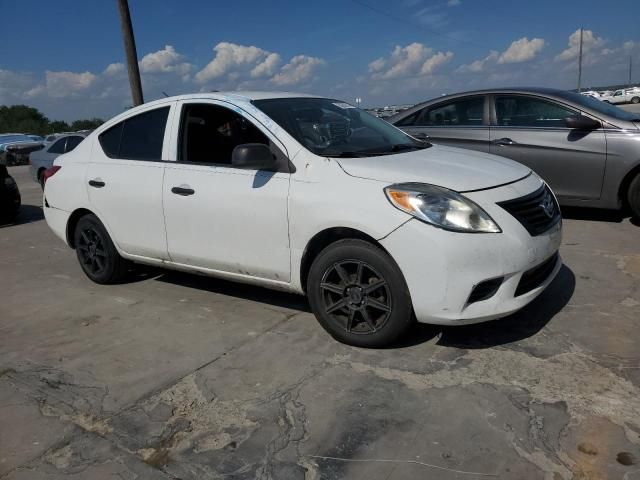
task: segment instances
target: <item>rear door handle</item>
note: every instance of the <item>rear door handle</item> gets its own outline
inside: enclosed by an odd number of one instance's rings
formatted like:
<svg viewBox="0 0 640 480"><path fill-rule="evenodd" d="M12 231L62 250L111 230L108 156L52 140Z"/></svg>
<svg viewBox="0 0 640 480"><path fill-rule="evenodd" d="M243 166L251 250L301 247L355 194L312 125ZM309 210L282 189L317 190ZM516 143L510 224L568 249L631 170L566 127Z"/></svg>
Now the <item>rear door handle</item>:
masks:
<svg viewBox="0 0 640 480"><path fill-rule="evenodd" d="M194 194L195 192L196 191L187 186L183 187L173 187L171 190L172 193L183 196L189 196Z"/></svg>
<svg viewBox="0 0 640 480"><path fill-rule="evenodd" d="M497 139L492 141L492 144L497 145L513 145L517 143L511 139L506 137L504 138Z"/></svg>
<svg viewBox="0 0 640 480"><path fill-rule="evenodd" d="M88 184L93 187L97 188L101 188L105 186L106 185L105 182L100 179L93 179L88 181Z"/></svg>

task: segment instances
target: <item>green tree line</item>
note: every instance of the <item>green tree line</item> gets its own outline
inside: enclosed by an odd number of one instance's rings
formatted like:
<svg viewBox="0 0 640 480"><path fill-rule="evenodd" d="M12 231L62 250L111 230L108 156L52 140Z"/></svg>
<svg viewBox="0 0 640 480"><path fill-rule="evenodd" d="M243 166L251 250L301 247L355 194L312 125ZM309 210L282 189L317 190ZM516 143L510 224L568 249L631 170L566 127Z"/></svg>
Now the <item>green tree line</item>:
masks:
<svg viewBox="0 0 640 480"><path fill-rule="evenodd" d="M105 122L101 119L97 118L78 120L69 123L64 121L56 120L52 121L35 108L24 105L3 106L0 106L0 133L20 133L42 135L67 131L88 130L94 129Z"/></svg>

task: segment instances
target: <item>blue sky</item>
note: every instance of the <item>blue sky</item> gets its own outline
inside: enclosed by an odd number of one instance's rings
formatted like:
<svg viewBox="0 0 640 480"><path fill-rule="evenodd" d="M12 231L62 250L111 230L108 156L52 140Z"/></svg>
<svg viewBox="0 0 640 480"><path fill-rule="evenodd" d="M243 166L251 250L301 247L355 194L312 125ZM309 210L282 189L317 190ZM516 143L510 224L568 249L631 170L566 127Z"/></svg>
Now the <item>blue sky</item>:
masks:
<svg viewBox="0 0 640 480"><path fill-rule="evenodd" d="M168 1L129 0L147 101L163 95L217 89L259 89L304 91L352 100L358 95L366 106L416 102L444 93L498 85L538 85L575 88L576 78L577 28L585 26L584 85L597 85L626 82L629 55L634 56L635 81L640 81L640 32L637 0L598 1L438 0L325 0L321 2L289 1ZM52 118L71 119L90 116L108 117L124 109L130 102L116 0L58 0L55 5L41 0L0 1L0 104L24 103L38 107Z"/></svg>

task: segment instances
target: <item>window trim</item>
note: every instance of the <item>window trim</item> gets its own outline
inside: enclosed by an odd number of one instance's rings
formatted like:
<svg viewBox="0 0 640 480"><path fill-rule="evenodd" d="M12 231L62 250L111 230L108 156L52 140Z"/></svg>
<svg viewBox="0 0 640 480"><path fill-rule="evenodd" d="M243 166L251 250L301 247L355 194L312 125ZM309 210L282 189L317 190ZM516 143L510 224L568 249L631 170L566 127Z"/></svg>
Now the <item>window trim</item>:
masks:
<svg viewBox="0 0 640 480"><path fill-rule="evenodd" d="M173 126L175 144L170 147L173 154L173 160L170 161L177 165L194 165L229 169L233 171L252 172L262 172L259 170L253 170L236 167L229 163L202 162L186 161L180 159L180 154L183 132L183 116L187 107L191 105L208 105L228 109L246 119L266 137L276 151L275 152L282 164L288 165L287 169L282 168L272 173L285 173L290 174L295 172L295 167L288 156L286 148L278 138L261 122L247 111L236 105L221 99L215 99L198 98L180 101L175 110L174 121L178 124Z"/></svg>
<svg viewBox="0 0 640 480"><path fill-rule="evenodd" d="M550 103L555 103L568 110L572 111L576 115L584 115L600 123L600 127L594 131L604 130L603 120L585 111L558 100L535 94L515 92L494 92L489 95L490 99L490 125L492 128L520 130L533 130L540 131L544 130L565 131L571 131L572 129L568 127L544 126L508 126L498 125L496 107L496 98L506 96L516 96L532 98Z"/></svg>

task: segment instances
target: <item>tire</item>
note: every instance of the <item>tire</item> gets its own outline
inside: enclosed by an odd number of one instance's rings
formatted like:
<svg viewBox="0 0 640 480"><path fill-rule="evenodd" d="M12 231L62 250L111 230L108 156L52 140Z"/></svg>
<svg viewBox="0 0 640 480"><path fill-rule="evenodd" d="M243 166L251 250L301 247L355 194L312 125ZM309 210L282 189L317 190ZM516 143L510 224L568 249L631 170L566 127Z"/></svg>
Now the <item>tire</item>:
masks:
<svg viewBox="0 0 640 480"><path fill-rule="evenodd" d="M91 213L78 220L74 234L74 243L78 260L85 274L94 282L100 284L112 284L121 282L126 276L128 268L128 262L119 255L105 228L98 218Z"/></svg>
<svg viewBox="0 0 640 480"><path fill-rule="evenodd" d="M631 98L631 103L636 104L640 103L640 97L636 97L638 96Z"/></svg>
<svg viewBox="0 0 640 480"><path fill-rule="evenodd" d="M633 216L638 219L640 219L640 174L637 174L630 184L627 193L627 200Z"/></svg>
<svg viewBox="0 0 640 480"><path fill-rule="evenodd" d="M43 169L42 169L38 172L37 179L38 177L38 182L40 185L43 191L44 191L45 185L44 174L45 170Z"/></svg>
<svg viewBox="0 0 640 480"><path fill-rule="evenodd" d="M307 293L312 310L319 322L327 332L340 342L359 347L383 347L391 345L407 332L413 322L413 311L410 295L401 271L389 255L380 248L362 240L347 239L338 241L326 247L314 260L309 272L307 284Z"/></svg>

